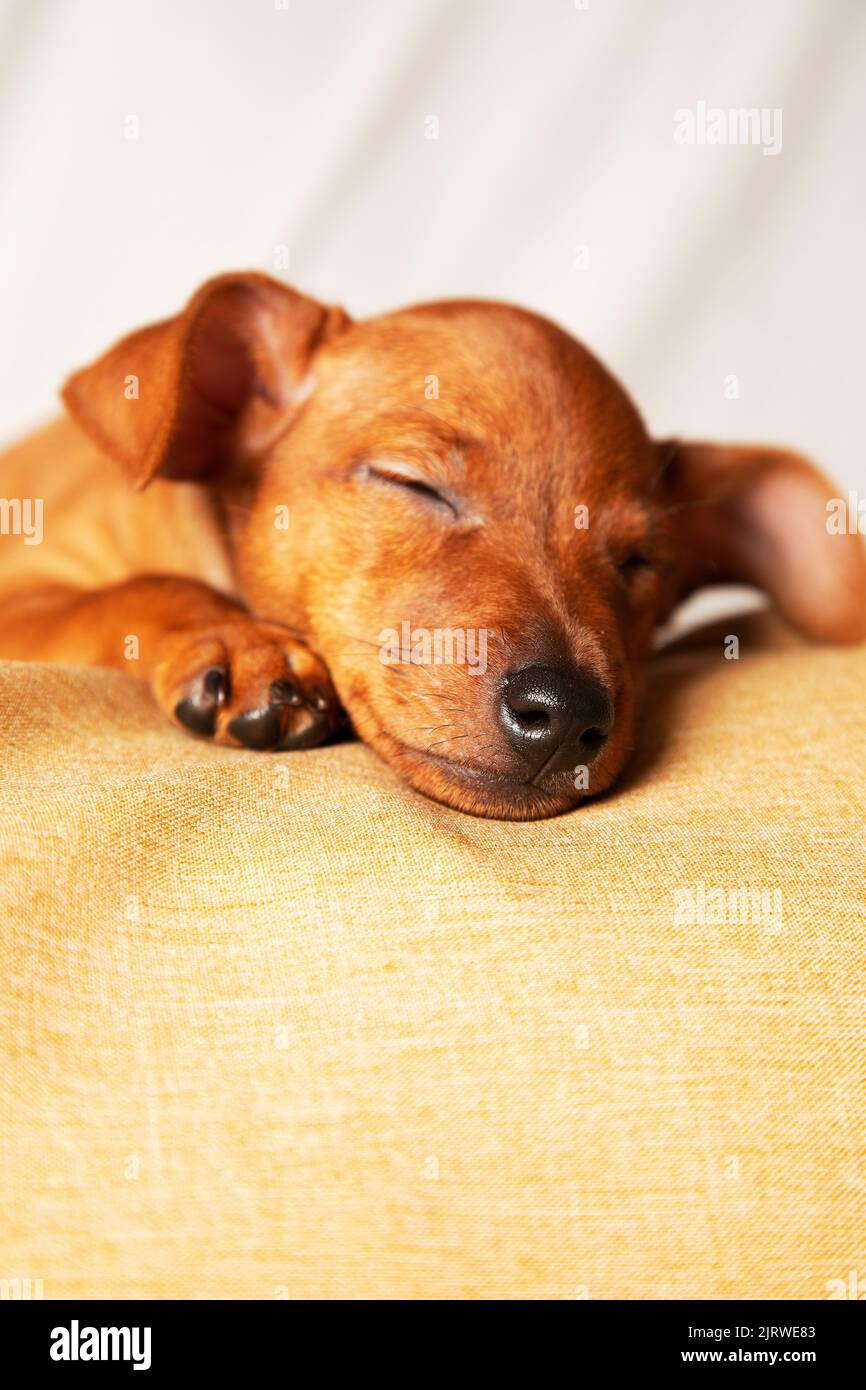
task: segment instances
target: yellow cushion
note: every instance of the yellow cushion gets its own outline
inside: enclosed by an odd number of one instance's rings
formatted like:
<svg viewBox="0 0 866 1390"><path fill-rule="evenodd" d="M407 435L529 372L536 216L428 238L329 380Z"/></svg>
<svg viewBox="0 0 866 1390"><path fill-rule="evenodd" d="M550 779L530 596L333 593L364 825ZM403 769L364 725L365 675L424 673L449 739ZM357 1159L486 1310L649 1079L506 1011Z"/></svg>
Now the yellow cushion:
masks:
<svg viewBox="0 0 866 1390"><path fill-rule="evenodd" d="M657 660L640 756L625 785L566 818L527 825L472 820L417 797L360 744L279 756L217 750L168 728L143 688L122 674L9 664L0 667L2 774L0 993L2 1008L0 1278L41 1280L45 1297L822 1298L863 1259L864 830L866 651L805 647L763 616L739 621L741 660L723 658L722 628Z"/></svg>

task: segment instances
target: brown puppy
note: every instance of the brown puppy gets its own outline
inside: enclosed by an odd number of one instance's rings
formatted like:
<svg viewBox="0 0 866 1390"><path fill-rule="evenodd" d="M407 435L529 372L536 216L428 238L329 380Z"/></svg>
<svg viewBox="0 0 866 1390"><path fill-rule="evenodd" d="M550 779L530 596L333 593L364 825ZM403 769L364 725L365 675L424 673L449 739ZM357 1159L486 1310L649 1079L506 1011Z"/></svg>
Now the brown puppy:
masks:
<svg viewBox="0 0 866 1390"><path fill-rule="evenodd" d="M859 536L828 534L829 483L804 459L777 449L652 442L624 391L587 351L551 322L514 307L476 302L430 304L358 324L262 275L236 273L206 283L180 315L130 336L68 382L63 395L71 415L5 456L0 477L8 522L15 501L42 501L45 535L38 546L0 537L1 655L117 666L148 679L165 714L198 734L235 746L290 749L320 743L338 728L342 704L359 734L421 792L468 812L515 819L556 815L612 783L633 746L642 671L655 627L687 592L708 581L743 580L765 589L795 626L812 638L848 642L866 637L866 562Z"/></svg>

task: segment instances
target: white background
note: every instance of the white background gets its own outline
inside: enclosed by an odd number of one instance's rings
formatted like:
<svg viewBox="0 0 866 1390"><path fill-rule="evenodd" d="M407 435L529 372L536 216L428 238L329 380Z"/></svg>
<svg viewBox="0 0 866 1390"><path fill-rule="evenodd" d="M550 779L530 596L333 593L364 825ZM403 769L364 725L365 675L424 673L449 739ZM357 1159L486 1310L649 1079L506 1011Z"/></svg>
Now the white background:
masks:
<svg viewBox="0 0 866 1390"><path fill-rule="evenodd" d="M0 8L0 438L11 439L54 410L61 378L124 332L175 310L207 275L234 267L273 270L275 246L289 246L288 280L361 316L414 300L464 294L521 301L556 318L597 350L627 383L654 431L790 443L813 454L844 486L866 486L866 311L864 173L866 107L866 3L854 0L593 0L583 10L572 0L288 0L284 10L270 0L12 0ZM713 106L782 108L783 149L776 158L755 147L684 147L674 142L674 111L703 101ZM740 399L725 399L727 375L738 376ZM424 138L430 115L439 119L439 140ZM140 123L138 140L124 138L130 115ZM587 247L587 268L574 265L579 245Z"/></svg>

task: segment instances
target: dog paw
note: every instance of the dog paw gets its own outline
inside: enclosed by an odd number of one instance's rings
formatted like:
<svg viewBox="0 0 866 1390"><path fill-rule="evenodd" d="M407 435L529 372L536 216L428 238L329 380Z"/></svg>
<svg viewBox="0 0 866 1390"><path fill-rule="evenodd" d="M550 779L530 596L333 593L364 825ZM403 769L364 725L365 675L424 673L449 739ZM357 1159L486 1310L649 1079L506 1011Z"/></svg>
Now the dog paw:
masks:
<svg viewBox="0 0 866 1390"><path fill-rule="evenodd" d="M248 619L201 631L173 634L165 640L152 684L162 709L182 728L223 745L259 750L291 750L309 748L322 744L338 730L344 718L326 666L310 649L278 625Z"/></svg>

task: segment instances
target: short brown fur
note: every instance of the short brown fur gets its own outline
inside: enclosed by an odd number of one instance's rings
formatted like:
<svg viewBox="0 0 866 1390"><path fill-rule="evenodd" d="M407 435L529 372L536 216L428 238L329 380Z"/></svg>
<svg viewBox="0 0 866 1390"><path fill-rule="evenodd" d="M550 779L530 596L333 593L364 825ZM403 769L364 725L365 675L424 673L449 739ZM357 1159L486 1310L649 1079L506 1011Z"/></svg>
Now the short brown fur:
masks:
<svg viewBox="0 0 866 1390"><path fill-rule="evenodd" d="M63 393L69 415L5 454L0 466L1 495L44 499L44 542L30 547L0 540L1 656L116 666L148 680L161 707L174 722L231 746L305 748L337 733L345 709L357 733L417 789L464 812L517 819L559 814L615 781L635 741L643 670L656 627L685 595L704 583L733 580L757 584L805 636L836 643L866 637L866 561L859 536L828 534L825 507L834 490L812 464L786 449L653 441L623 390L592 355L551 322L515 307L471 301L424 305L359 324L259 274L235 274L207 283L177 318L140 330L71 378ZM568 769L531 775L498 728L497 705L505 673L538 664L587 671L610 695L616 720L583 788ZM486 672L472 676L465 666L382 662L382 634L406 621L413 627L489 633ZM589 526L575 528L575 507L588 508Z"/></svg>

